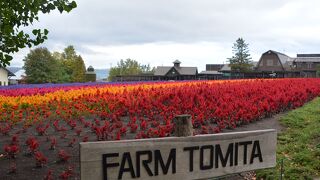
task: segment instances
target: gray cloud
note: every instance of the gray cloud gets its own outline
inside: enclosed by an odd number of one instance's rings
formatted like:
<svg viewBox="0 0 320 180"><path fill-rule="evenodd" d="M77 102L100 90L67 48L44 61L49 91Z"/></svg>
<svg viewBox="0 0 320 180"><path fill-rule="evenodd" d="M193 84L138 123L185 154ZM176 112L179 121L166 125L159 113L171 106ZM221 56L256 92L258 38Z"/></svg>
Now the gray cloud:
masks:
<svg viewBox="0 0 320 180"><path fill-rule="evenodd" d="M90 63L96 61L109 63L117 61L119 56L115 56L110 48L115 47L119 49L128 50L127 45L140 45L145 48L144 44L159 45L159 52L164 53L164 46L158 44L164 42L199 45L203 41L217 44L229 54L214 56L219 62L224 61L226 57L230 56L232 44L238 37L243 37L250 45L250 49L255 56L269 49L281 51L293 55L298 52L316 52L320 44L320 26L316 22L320 22L320 16L317 15L320 4L318 0L232 0L115 0L77 0L78 7L68 14L52 13L48 15L41 15L39 23L35 23L34 27L49 28L49 39L44 45L51 49L58 50L72 43L80 53L90 58ZM89 46L110 47L102 51L95 51ZM129 57L134 55L131 51L123 52L123 56ZM203 60L203 62L212 62L212 60ZM157 61L157 59L151 59L146 61ZM153 51L155 57L157 52ZM173 57L175 53L170 52Z"/></svg>
<svg viewBox="0 0 320 180"><path fill-rule="evenodd" d="M43 27L47 26L51 31L49 36L53 39L72 43L77 42L99 44L116 44L141 43L163 41L188 42L201 41L218 41L227 38L230 42L240 35L247 36L259 36L265 28L263 20L265 14L276 9L280 8L290 1L267 1L247 0L243 1L231 0L218 1L216 0L149 0L137 0L129 1L125 0L109 1L95 0L85 1L78 1L78 8L74 10L69 14L58 15L58 13L41 17L39 25Z"/></svg>

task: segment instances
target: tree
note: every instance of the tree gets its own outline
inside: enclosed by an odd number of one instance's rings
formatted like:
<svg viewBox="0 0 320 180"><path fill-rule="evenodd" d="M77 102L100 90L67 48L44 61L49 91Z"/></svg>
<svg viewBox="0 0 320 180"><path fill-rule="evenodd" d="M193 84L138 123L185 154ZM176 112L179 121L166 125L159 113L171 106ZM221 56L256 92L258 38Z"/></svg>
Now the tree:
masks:
<svg viewBox="0 0 320 180"><path fill-rule="evenodd" d="M142 65L140 66L143 74L148 74L156 72L155 71L155 67L153 67L151 68L150 64L146 65Z"/></svg>
<svg viewBox="0 0 320 180"><path fill-rule="evenodd" d="M16 52L25 47L30 47L38 45L42 43L47 39L48 31L47 29L33 29L31 34L25 33L21 28L32 25L33 22L39 20L39 11L45 14L49 13L53 10L58 9L61 13L65 11L69 13L72 9L77 7L76 1L64 0L34 0L30 1L8 0L1 0L0 3L0 65L3 66L9 65L12 58L12 54Z"/></svg>
<svg viewBox="0 0 320 180"><path fill-rule="evenodd" d="M251 67L252 67L251 60L252 59L250 56L248 46L250 44L245 43L244 39L242 38L238 38L235 43L234 43L232 48L233 56L230 58L228 58L231 68L232 71L236 71L243 72L250 71Z"/></svg>
<svg viewBox="0 0 320 180"><path fill-rule="evenodd" d="M84 62L81 56L76 54L75 50L73 46L69 46L65 48L63 53L55 52L51 54L47 48L36 48L35 50L31 50L30 52L24 60L25 62L24 69L26 70L27 80L28 83L54 83L77 82L85 82L85 73L86 71Z"/></svg>
<svg viewBox="0 0 320 180"><path fill-rule="evenodd" d="M85 76L86 68L83 60L81 56L80 55L76 57L74 61L73 67L72 80L74 82L85 82Z"/></svg>
<svg viewBox="0 0 320 180"><path fill-rule="evenodd" d="M52 55L47 48L37 48L35 49L30 51L30 53L25 57L24 62L25 63L23 67L25 69L26 77L26 81L29 83L56 83L63 82L64 78L64 73L63 69L59 63Z"/></svg>
<svg viewBox="0 0 320 180"><path fill-rule="evenodd" d="M66 48L65 48L63 53L60 55L61 59L61 61L64 66L64 68L69 77L69 82L84 82L85 80L85 74L86 70L84 62L81 56L76 54L76 52L73 46L71 45ZM57 54L55 55L58 57L60 56Z"/></svg>
<svg viewBox="0 0 320 180"><path fill-rule="evenodd" d="M53 58L57 61L58 65L58 67L61 73L60 77L61 83L71 82L70 77L67 73L64 63L62 56L62 53L57 52L53 52L52 54Z"/></svg>
<svg viewBox="0 0 320 180"><path fill-rule="evenodd" d="M107 78L111 81L117 76L132 75L136 75L148 73L152 73L154 70L154 68L151 68L149 64L147 65L142 65L140 64L135 60L129 58L124 61L122 58L119 62L118 62L116 67L112 67L109 72L109 77Z"/></svg>

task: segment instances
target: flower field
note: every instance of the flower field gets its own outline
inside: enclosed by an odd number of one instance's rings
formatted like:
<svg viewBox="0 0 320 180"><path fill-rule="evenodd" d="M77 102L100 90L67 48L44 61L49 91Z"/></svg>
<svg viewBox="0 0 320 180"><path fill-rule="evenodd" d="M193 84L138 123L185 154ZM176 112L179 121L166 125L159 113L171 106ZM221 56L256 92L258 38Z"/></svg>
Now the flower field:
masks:
<svg viewBox="0 0 320 180"><path fill-rule="evenodd" d="M24 179L23 170L36 179L66 179L79 176L79 157L78 142L116 140L138 138L167 137L172 135L174 125L173 120L176 115L185 114L191 114L196 134L218 133L226 129L232 129L244 124L251 123L274 114L296 108L320 95L320 79L272 79L258 80L203 81L161 82L127 83L116 84L100 83L53 85L29 85L0 88L0 167L0 179Z"/></svg>

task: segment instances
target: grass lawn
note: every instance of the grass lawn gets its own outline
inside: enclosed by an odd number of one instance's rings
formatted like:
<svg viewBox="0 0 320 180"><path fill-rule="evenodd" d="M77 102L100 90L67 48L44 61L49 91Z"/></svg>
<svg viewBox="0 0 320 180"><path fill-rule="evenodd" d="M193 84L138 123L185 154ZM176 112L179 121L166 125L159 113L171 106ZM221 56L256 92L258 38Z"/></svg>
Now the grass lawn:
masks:
<svg viewBox="0 0 320 180"><path fill-rule="evenodd" d="M280 179L281 169L281 162L283 162L282 179L309 179L320 178L320 98L317 98L300 108L292 111L280 119L280 123L287 128L278 134L277 151L277 165L275 168L257 171L257 175L258 179Z"/></svg>

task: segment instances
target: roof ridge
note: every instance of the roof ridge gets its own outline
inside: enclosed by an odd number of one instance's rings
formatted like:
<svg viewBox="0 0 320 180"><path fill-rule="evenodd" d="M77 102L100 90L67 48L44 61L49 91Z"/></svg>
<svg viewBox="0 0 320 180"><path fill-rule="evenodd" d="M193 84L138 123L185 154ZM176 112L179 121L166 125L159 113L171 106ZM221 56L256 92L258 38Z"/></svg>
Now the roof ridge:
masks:
<svg viewBox="0 0 320 180"><path fill-rule="evenodd" d="M291 58L291 57L283 53L273 50L270 50L266 52L269 52L270 51L275 53L278 54L286 56L290 58Z"/></svg>

